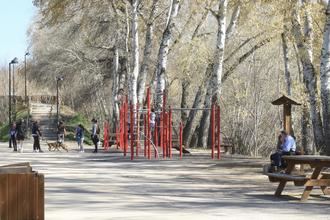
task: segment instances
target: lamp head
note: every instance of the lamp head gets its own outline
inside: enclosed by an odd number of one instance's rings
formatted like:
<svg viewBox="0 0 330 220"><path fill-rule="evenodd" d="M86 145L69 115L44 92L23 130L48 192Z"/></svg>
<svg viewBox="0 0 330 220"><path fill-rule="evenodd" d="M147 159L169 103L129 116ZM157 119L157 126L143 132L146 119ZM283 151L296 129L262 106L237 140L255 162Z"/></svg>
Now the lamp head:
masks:
<svg viewBox="0 0 330 220"><path fill-rule="evenodd" d="M9 63L12 64L17 64L18 62L18 58L16 57Z"/></svg>
<svg viewBox="0 0 330 220"><path fill-rule="evenodd" d="M63 81L64 79L64 77L62 76L57 76L56 79L58 81Z"/></svg>
<svg viewBox="0 0 330 220"><path fill-rule="evenodd" d="M29 56L31 54L27 51L25 54L25 56Z"/></svg>

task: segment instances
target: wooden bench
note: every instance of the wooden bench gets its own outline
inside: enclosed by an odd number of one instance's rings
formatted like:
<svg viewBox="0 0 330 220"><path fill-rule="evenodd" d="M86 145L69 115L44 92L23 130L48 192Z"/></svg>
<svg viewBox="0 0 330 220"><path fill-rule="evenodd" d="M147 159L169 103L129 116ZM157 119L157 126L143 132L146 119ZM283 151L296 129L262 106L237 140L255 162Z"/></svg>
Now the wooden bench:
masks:
<svg viewBox="0 0 330 220"><path fill-rule="evenodd" d="M220 143L221 147L222 148L224 149L224 153L227 154L233 154L234 152L234 148L233 139L225 136L223 135L222 135Z"/></svg>
<svg viewBox="0 0 330 220"><path fill-rule="evenodd" d="M330 178L330 172L321 172L321 178L319 179L329 180ZM324 195L330 195L330 190L329 188L325 186L321 186L321 190L323 191Z"/></svg>
<svg viewBox="0 0 330 220"><path fill-rule="evenodd" d="M304 175L293 175L282 173L267 173L264 175L267 175L269 179L270 182L281 182L283 180L287 181L291 181L295 183L293 184L296 186L302 186L311 178L309 178Z"/></svg>

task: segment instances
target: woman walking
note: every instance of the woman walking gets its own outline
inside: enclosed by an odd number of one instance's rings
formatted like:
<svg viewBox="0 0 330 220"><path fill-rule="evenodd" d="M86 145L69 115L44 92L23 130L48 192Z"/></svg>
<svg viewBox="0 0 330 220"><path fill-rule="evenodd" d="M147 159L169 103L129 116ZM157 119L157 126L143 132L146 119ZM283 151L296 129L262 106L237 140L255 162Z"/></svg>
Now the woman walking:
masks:
<svg viewBox="0 0 330 220"><path fill-rule="evenodd" d="M17 123L16 127L17 133L17 141L18 151L22 153L23 153L23 143L25 136L24 137L24 132L22 128L22 120L19 120Z"/></svg>
<svg viewBox="0 0 330 220"><path fill-rule="evenodd" d="M11 126L10 130L9 130L10 146L10 147L13 146L14 150L12 151L17 151L17 142L16 140L17 136L17 132L16 123L13 123Z"/></svg>

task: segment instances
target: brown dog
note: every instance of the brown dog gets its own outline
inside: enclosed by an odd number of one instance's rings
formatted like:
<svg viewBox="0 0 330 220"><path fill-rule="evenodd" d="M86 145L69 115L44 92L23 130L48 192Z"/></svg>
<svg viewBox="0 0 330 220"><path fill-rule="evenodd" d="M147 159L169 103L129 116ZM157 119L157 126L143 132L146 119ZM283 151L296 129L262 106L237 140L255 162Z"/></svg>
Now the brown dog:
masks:
<svg viewBox="0 0 330 220"><path fill-rule="evenodd" d="M61 148L67 152L68 152L68 149L67 145L63 144L65 143L54 142L50 143L46 141L47 144L49 148L48 147L49 151L56 151L54 150L60 151L61 149Z"/></svg>

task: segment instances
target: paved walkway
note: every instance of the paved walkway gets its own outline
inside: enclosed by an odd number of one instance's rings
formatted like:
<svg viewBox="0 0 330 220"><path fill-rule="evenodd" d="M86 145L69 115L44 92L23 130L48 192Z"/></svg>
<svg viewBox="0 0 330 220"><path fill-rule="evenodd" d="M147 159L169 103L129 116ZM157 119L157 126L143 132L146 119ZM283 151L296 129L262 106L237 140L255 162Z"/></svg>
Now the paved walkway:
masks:
<svg viewBox="0 0 330 220"><path fill-rule="evenodd" d="M258 159L226 158L220 161L211 161L208 155L201 153L195 153L181 161L177 159L169 160L155 160L149 161L142 159L131 161L116 152L92 154L90 147L87 153L79 153L74 150L75 144L71 143L71 149L69 153L59 152L48 152L44 146L45 153L32 153L32 146L30 142L25 145L26 153L13 153L7 147L7 143L0 143L0 165L27 161L31 162L34 169L45 174L46 200L46 220L81 220L136 219L140 220L151 219L209 219L277 219L329 219L330 207L330 197L314 195L305 203L300 203L299 198L303 188L290 187L283 193L287 195L280 198L272 196L277 184L271 184L265 176L261 175L261 166L266 161ZM313 193L319 193L316 189Z"/></svg>

